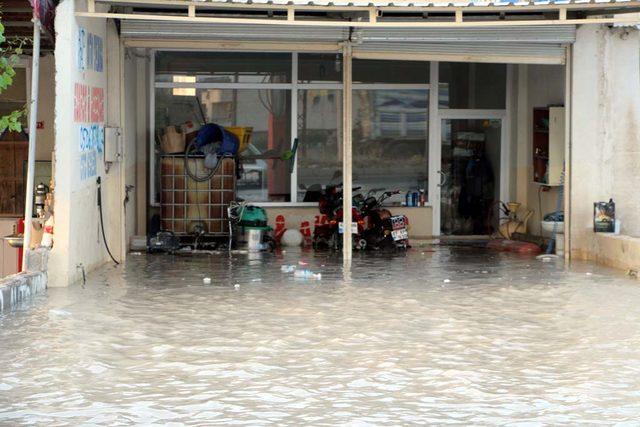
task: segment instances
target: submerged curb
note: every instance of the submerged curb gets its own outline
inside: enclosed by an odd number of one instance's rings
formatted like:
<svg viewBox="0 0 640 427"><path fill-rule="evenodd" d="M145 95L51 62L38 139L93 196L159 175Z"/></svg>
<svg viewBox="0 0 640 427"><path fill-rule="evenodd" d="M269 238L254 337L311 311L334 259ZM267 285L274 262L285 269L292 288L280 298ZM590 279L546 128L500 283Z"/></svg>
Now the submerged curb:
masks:
<svg viewBox="0 0 640 427"><path fill-rule="evenodd" d="M0 280L0 312L11 309L19 303L28 299L38 293L42 292L46 289L47 281L47 276L46 272L28 272L26 273L19 273Z"/></svg>
<svg viewBox="0 0 640 427"><path fill-rule="evenodd" d="M19 273L0 279L0 313L13 308L18 304L47 289L47 274L46 270L49 250L42 248L30 251L27 255L27 272Z"/></svg>

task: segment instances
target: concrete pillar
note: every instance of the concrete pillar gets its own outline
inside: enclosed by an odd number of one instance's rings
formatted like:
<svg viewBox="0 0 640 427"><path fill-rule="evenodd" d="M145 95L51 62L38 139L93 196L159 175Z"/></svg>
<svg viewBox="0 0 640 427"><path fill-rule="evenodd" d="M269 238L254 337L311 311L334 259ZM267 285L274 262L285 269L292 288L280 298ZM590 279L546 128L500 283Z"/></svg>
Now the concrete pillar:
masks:
<svg viewBox="0 0 640 427"><path fill-rule="evenodd" d="M571 258L595 259L599 256L596 236L593 232L593 203L613 198L616 203L616 215L622 222L622 234L640 236L640 155L640 35L636 28L610 28L606 26L581 26L577 32L577 39L573 49L572 60L571 163L571 226Z"/></svg>
<svg viewBox="0 0 640 427"><path fill-rule="evenodd" d="M121 206L119 167L113 167L107 175L104 163L103 130L110 117L114 120L108 123L119 127L119 114L110 114L108 108L119 108L119 90L110 95L107 82L109 49L106 19L80 18L75 16L76 11L87 11L86 0L62 0L56 10L55 89L55 223L54 244L49 263L49 286L65 286L82 278L82 270L89 271L105 263L108 259L100 232L99 216L97 206L96 179L99 175L103 181L103 200L105 208L105 227L108 241L114 253L119 254L121 237L121 216L119 211L112 215L111 210ZM116 29L111 27L111 40Z"/></svg>

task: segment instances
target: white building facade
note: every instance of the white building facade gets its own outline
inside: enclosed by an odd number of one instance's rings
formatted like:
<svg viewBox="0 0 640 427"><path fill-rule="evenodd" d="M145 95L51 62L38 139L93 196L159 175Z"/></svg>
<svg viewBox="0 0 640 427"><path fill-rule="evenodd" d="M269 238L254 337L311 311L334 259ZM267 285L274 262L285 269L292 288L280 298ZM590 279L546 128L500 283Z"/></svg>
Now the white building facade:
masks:
<svg viewBox="0 0 640 427"><path fill-rule="evenodd" d="M564 166L561 209L565 212L565 258L598 260L624 269L640 265L640 194L640 109L640 35L636 25L640 1L446 5L419 2L400 4L368 2L300 4L296 2L198 2L159 0L61 1L56 11L55 86L55 243L49 262L49 286L65 286L109 260L101 235L96 182L101 179L103 215L108 245L117 260L126 260L132 236L149 234L154 214L161 212L157 151L158 129L198 119L198 115L227 126L251 126L255 150L286 150L297 138L301 146L292 173L271 160L248 163L237 189L242 197L267 208L271 220L282 213L294 223L315 218L316 204L304 200L306 188L336 179L369 189L425 190L426 206L392 208L409 216L415 236L427 238L448 234L479 234L477 225L461 220L455 185L456 153L481 146L491 165L494 200L518 202L536 212L528 224L529 233L539 234L541 214L556 210L560 187L548 177L537 177L536 144L544 131L536 120L536 109L562 108L561 144L554 154ZM593 202L615 199L617 216L621 221L621 235L593 233ZM195 96L203 107L202 114L192 107Z"/></svg>

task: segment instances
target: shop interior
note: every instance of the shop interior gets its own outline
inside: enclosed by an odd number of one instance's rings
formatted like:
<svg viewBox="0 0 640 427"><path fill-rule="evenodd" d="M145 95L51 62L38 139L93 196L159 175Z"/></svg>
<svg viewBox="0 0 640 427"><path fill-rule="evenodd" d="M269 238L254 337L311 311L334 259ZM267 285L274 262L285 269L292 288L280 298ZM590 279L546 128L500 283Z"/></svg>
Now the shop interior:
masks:
<svg viewBox="0 0 640 427"><path fill-rule="evenodd" d="M343 60L340 53L279 52L275 53L148 50L153 89L150 95L150 143L148 219L149 235L164 230L190 235L200 233L225 236L229 233L227 203L240 200L263 209L269 226L275 230L277 216L284 216L287 228L299 228L306 220L312 230L319 218L318 196L328 188L340 184L342 178ZM414 240L436 236L491 236L501 232L509 202L519 203L510 213L519 220L518 231L544 234L538 222L555 204L558 182L550 183L547 168L557 172L559 149L549 161L549 106L562 106L565 89L558 84L529 81L528 115L516 111L517 64L375 60L353 58L352 154L354 198L392 192L381 204L395 215L406 215ZM193 183L188 174L198 169L207 177L204 154L192 152L193 157L184 163L184 153L203 125L213 122L237 136L241 149L223 175L202 183ZM556 82L564 83L564 66L541 66ZM524 169L527 175L526 190L520 192L517 176ZM562 136L552 146L563 147Z"/></svg>

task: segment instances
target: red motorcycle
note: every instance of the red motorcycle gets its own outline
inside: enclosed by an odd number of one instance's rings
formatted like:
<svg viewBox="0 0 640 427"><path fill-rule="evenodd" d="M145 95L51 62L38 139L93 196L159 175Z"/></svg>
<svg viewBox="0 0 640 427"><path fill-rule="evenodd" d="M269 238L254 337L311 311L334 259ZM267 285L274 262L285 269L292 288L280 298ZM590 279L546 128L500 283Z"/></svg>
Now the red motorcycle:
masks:
<svg viewBox="0 0 640 427"><path fill-rule="evenodd" d="M327 186L320 196L318 203L320 213L326 216L327 221L316 225L314 229L313 238L313 245L314 249L320 249L341 250L343 242L342 236L343 218L343 197L342 184ZM361 215L359 211L356 207L352 207L352 222L357 225L357 230L352 230L353 247L358 250L362 250L366 248L366 241L360 237L364 231L364 223ZM361 187L355 187L352 191L357 191Z"/></svg>

